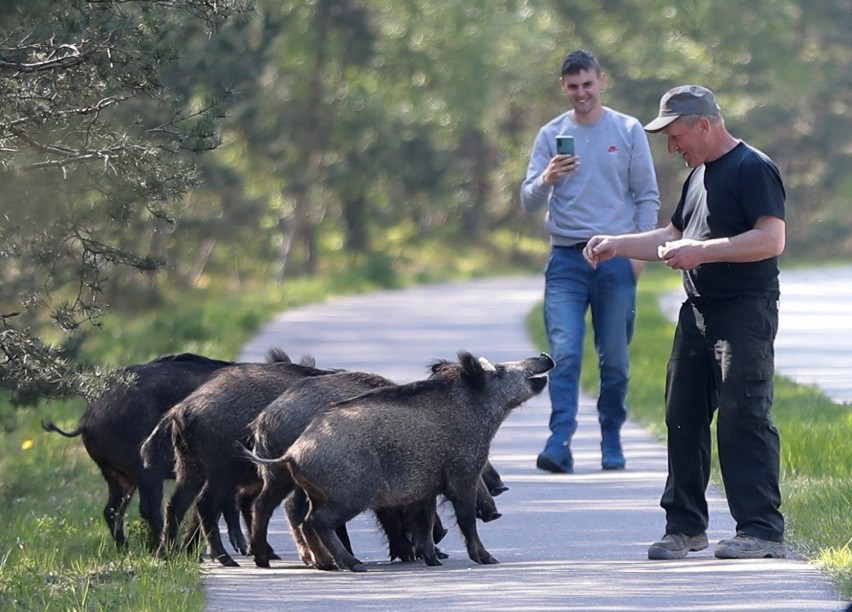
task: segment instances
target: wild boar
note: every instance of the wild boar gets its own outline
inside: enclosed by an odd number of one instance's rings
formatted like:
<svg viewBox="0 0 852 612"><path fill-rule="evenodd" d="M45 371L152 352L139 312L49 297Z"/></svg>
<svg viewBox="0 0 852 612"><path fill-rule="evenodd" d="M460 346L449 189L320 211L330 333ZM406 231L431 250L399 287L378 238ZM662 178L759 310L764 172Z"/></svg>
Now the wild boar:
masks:
<svg viewBox="0 0 852 612"><path fill-rule="evenodd" d="M139 454L140 444L152 431L161 417L169 408L183 399L216 372L236 364L189 353L162 356L149 362L125 367L126 381L118 384L97 399L90 402L73 431L65 431L49 420L42 423L43 429L69 437L80 436L89 455L97 465L108 485L108 498L102 514L118 548L126 547L124 524L125 513L134 493L138 488L140 514L149 526L154 541L159 541L163 527L162 504L164 480L174 478L174 459L170 444L145 467Z"/></svg>
<svg viewBox="0 0 852 612"><path fill-rule="evenodd" d="M248 457L257 463L263 486L254 502L250 549L258 567L269 567L267 536L269 521L275 508L293 491L293 482L288 469L280 461L263 461L264 458L280 457L301 434L315 416L331 404L379 388L394 385L394 382L375 374L353 371L348 371L298 381L257 415L250 427L253 433L254 453L247 453ZM408 535L411 528L406 510L402 508L376 509L376 515L388 540L390 560L397 558L403 561L413 561L418 554ZM298 495L287 501L286 510L298 553L305 564L327 569L334 568L333 559L313 559L300 526L294 517L305 513L299 508L304 499ZM477 494L477 517L486 522L500 517L493 500L484 482L480 478ZM338 535L346 547L352 553L346 529L343 525L338 528ZM446 532L438 519L433 532L433 539L438 542ZM499 482L500 476L488 462L486 470Z"/></svg>
<svg viewBox="0 0 852 612"><path fill-rule="evenodd" d="M282 457L296 484L305 491L311 506L303 525L317 537L305 538L313 550L319 541L341 569L365 571L365 565L346 549L335 530L367 509L409 507L428 526L414 535L427 565L439 565L431 537L431 521L435 516L435 497L443 494L451 503L471 561L484 565L498 562L485 548L477 533L475 512L477 484L487 461L491 441L509 412L542 391L546 385L546 374L555 364L547 354L519 361L494 364L462 351L457 362L438 361L433 365L430 379L378 389L345 401L317 416ZM324 552L315 550L314 557L321 557Z"/></svg>
<svg viewBox="0 0 852 612"><path fill-rule="evenodd" d="M150 449L160 447L170 439L175 451L176 487L166 507L165 523L158 553L164 556L173 550L179 526L187 510L194 503L200 519L210 555L227 567L238 565L223 547L218 528L218 517L226 511L240 491L251 499L259 491L261 484L255 466L233 447L236 442L249 443L251 435L248 426L258 413L296 381L309 377L326 375L334 371L293 363L271 363L267 364L240 364L224 370L212 378L168 411L143 445L142 453L147 458ZM242 532L231 535L234 548L245 554L248 549Z"/></svg>
<svg viewBox="0 0 852 612"><path fill-rule="evenodd" d="M341 372L335 374L298 381L261 411L250 425L253 447L257 457L277 457L283 454L305 429L316 414L333 402L359 395L365 391L396 384L378 375L360 372ZM257 462L259 475L263 484L260 492L254 500L250 550L258 567L269 567L269 559L266 553L268 525L274 510L293 491L293 483L288 470L280 463L265 463ZM290 525L299 555L307 565L323 564L321 560L312 560L297 525ZM344 524L341 528L340 537L348 548L349 544ZM248 459L254 459L249 452Z"/></svg>

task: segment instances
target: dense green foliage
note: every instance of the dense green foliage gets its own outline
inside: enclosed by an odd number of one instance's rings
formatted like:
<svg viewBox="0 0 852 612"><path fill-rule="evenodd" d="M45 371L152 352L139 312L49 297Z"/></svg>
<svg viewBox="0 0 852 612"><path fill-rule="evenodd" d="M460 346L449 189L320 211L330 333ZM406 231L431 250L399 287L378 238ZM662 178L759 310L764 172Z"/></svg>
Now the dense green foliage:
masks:
<svg viewBox="0 0 852 612"><path fill-rule="evenodd" d="M472 0L461 3L377 0L243 0L152 2L144 0L9 0L0 7L0 213L0 276L1 375L15 389L56 395L96 392L100 377L78 377L76 348L105 308L156 307L169 287L179 290L227 277L234 286L258 278L290 278L360 265L392 283L401 244L414 254L424 239L506 246L541 237L541 217L521 214L516 195L534 135L541 124L567 107L556 80L565 52L583 46L596 52L610 78L604 102L646 120L654 115L661 92L678 83L699 82L716 90L732 132L768 152L780 165L790 194L788 253L795 256L852 253L850 158L850 5L847 1L764 0L748 3L712 0L622 0L590 1ZM664 200L662 219L673 209L682 176L681 160L666 155L662 138L652 138Z"/></svg>

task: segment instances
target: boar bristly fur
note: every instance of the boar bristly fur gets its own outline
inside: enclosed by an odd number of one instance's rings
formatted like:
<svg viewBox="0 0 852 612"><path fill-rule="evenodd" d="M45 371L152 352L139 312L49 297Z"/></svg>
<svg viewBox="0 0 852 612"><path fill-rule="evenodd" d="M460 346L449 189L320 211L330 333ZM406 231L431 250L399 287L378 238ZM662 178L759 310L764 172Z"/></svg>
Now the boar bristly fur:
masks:
<svg viewBox="0 0 852 612"><path fill-rule="evenodd" d="M306 365L280 362L264 364L241 364L218 373L169 411L163 418L162 428L171 433L176 459L176 487L166 507L166 518L159 552L166 555L173 550L179 524L193 502L199 515L210 555L224 565L234 566L238 565L223 547L218 528L219 517L231 507L240 491L251 502L260 489L261 482L254 465L235 449L235 443L249 444L251 436L249 425L259 412L294 383L307 377L321 376L334 372ZM247 545L242 533L231 533L231 544L244 555L247 551Z"/></svg>
<svg viewBox="0 0 852 612"><path fill-rule="evenodd" d="M71 437L80 435L88 454L97 465L108 485L108 498L102 514L118 548L126 547L124 520L127 507L137 489L139 493L139 508L141 516L150 528L153 540L159 541L163 527L162 509L163 480L174 478L174 457L170 443L157 451L149 465L144 465L139 453L140 445L152 431L163 414L172 406L182 400L217 371L236 364L189 353L166 355L146 363L128 366L122 369L122 381L88 404L75 430L65 432L50 421L42 422L43 429Z"/></svg>
<svg viewBox="0 0 852 612"><path fill-rule="evenodd" d="M438 564L431 535L436 496L444 495L451 503L471 561L483 564L497 563L479 539L476 526L476 492L494 435L511 410L542 391L547 382L543 375L555 365L548 355L493 365L466 352L459 352L459 363L437 362L428 380L378 389L340 403L316 417L283 457L296 484L306 492L311 506L304 526L312 530L339 567L362 572L366 567L346 549L335 530L366 509L409 507L419 508L419 517L429 524L414 538L427 564Z"/></svg>

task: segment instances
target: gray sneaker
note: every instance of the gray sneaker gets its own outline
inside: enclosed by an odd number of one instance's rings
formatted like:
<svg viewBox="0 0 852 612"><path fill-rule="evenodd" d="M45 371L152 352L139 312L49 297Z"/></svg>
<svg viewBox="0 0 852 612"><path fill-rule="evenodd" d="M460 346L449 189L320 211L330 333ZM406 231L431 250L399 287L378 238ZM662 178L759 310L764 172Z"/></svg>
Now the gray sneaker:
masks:
<svg viewBox="0 0 852 612"><path fill-rule="evenodd" d="M722 559L748 559L771 558L786 558L786 550L783 542L763 539L738 532L735 538L719 540L715 550L715 557Z"/></svg>
<svg viewBox="0 0 852 612"><path fill-rule="evenodd" d="M651 560L672 560L685 558L689 552L699 551L708 547L709 542L705 531L692 537L684 534L670 533L665 534L661 540L654 543L648 548L648 558Z"/></svg>

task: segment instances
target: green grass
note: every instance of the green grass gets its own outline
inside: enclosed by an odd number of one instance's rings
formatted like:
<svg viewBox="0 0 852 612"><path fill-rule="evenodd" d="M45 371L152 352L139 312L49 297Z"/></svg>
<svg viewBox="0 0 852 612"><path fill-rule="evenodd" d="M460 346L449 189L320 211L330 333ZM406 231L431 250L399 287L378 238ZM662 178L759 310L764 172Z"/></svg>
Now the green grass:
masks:
<svg viewBox="0 0 852 612"><path fill-rule="evenodd" d="M206 605L198 562L184 558L163 562L150 552L146 528L138 513L138 498L128 508L128 552L117 552L101 514L107 495L105 482L79 440L43 432L39 421L47 418L66 428L74 428L85 407L81 400L44 402L34 409L15 409L0 400L0 610L149 610L202 611ZM161 306L131 314L110 312L83 346L83 358L112 368L142 362L163 354L188 351L233 360L262 323L280 311L337 296L387 288L402 288L416 283L478 277L489 274L536 270L511 263L533 257L522 252L531 245L520 245L505 235L501 253L472 246L440 244L412 247L410 239L389 245L390 254L359 257L338 256L332 267L341 272L325 272L315 277L290 279L283 282L260 282L205 279L204 289L165 292Z"/></svg>
<svg viewBox="0 0 852 612"><path fill-rule="evenodd" d="M819 565L832 579L845 598L852 597L852 446L852 406L835 404L815 387L799 385L777 375L773 418L783 440L781 457L783 509L787 523L786 537L788 545L803 556ZM665 372L675 327L658 309L658 296L679 288L679 276L659 266L648 266L640 282L635 335L631 345L631 380L628 401L631 418L664 440L664 394ZM598 375L595 353L588 333L581 384L588 393L597 393ZM528 322L534 341L542 350L547 348L539 305L530 315ZM714 454L713 481L722 488L717 459Z"/></svg>
<svg viewBox="0 0 852 612"><path fill-rule="evenodd" d="M14 410L0 401L0 421L8 430L0 435L0 610L204 610L205 598L197 562L185 559L163 562L150 554L136 499L128 512L129 551L118 553L107 533L101 513L106 499L106 485L80 442L41 431L40 420L48 417L64 427L74 427L84 407L80 401L49 402L32 409ZM164 307L130 316L108 315L102 330L85 344L86 356L103 364L117 366L144 361L167 352L193 351L232 360L261 323L279 311L334 296L436 280L458 279L521 271L492 253L442 246L415 257L401 246L392 263L366 259L348 262L345 273L276 283L243 283L239 287L211 284L205 289L165 297ZM778 379L775 416L784 444L782 485L791 546L826 569L846 597L852 595L852 556L848 539L852 527L849 440L852 427L849 408L835 406L815 390ZM655 272L651 266L640 284L639 320L633 347L633 377L630 396L631 416L662 437L664 369L674 327L656 310L657 295L678 286L677 275ZM537 343L545 347L539 309L530 314L530 326ZM591 358L584 369L584 385L593 390L597 376ZM539 274L540 264L522 270Z"/></svg>
<svg viewBox="0 0 852 612"><path fill-rule="evenodd" d="M0 572L0 610L203 610L204 596L199 587L198 564L187 559L166 563L152 556L144 546L141 522L137 517L129 529L135 543L126 554L116 550L101 518L101 510L106 498L105 484L79 442L43 433L38 423L38 414L65 417L74 422L83 407L79 402L55 402L37 411L21 410L14 413L16 431L0 436Z"/></svg>

